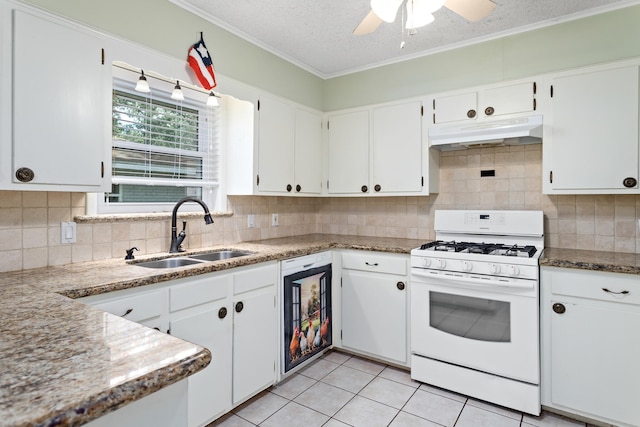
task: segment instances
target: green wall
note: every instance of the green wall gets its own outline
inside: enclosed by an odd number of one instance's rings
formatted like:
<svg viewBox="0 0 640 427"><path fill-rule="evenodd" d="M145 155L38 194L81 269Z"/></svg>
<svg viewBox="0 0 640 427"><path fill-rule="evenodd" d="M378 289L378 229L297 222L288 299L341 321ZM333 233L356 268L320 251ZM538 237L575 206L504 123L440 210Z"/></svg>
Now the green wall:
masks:
<svg viewBox="0 0 640 427"><path fill-rule="evenodd" d="M204 32L204 37L218 73L255 87L292 100L319 110L323 110L323 80L316 76L242 39L175 5L167 0L23 0L26 2L78 21L111 34L151 48L176 58L186 58L188 47L199 39L200 32ZM224 93L224 87L218 89Z"/></svg>
<svg viewBox="0 0 640 427"><path fill-rule="evenodd" d="M457 49L331 79L323 80L165 0L24 0L27 2L58 13L120 37L136 42L177 58L186 57L187 48L198 39L200 30L204 32L207 45L214 59L217 72L241 82L320 110L328 111L407 98L471 86L491 83L604 62L640 56L640 6L634 6L603 14Z"/></svg>
<svg viewBox="0 0 640 427"><path fill-rule="evenodd" d="M631 7L478 44L340 77L325 80L324 93L325 99L324 110L328 111L407 98L476 85L493 83L598 63L640 56L640 6Z"/></svg>

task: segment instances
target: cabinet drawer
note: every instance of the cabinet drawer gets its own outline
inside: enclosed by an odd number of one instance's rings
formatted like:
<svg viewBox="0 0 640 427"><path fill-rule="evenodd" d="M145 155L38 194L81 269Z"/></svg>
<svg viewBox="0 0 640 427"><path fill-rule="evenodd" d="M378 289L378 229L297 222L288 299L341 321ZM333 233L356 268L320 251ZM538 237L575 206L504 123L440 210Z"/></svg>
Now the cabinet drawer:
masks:
<svg viewBox="0 0 640 427"><path fill-rule="evenodd" d="M191 307L224 298L227 296L228 291L231 278L231 274L223 274L223 275L203 277L192 279L185 279L183 283L175 285L170 288L170 300L169 304L171 312Z"/></svg>
<svg viewBox="0 0 640 427"><path fill-rule="evenodd" d="M239 271L234 274L233 291L234 295L258 289L269 286L275 286L278 280L277 264L273 264L260 267L249 267L248 269Z"/></svg>
<svg viewBox="0 0 640 427"><path fill-rule="evenodd" d="M551 290L552 294L564 296L585 298L603 301L640 305L640 276L631 274L615 273L580 270L554 269L552 277Z"/></svg>
<svg viewBox="0 0 640 427"><path fill-rule="evenodd" d="M125 297L103 302L91 305L102 310L135 322L139 322L151 318L160 316L166 303L165 296L165 290L151 291L153 292L142 293L138 295Z"/></svg>
<svg viewBox="0 0 640 427"><path fill-rule="evenodd" d="M387 254L372 252L346 252L342 254L342 268L347 269L402 275L407 275L408 256L406 257L399 255L395 256Z"/></svg>

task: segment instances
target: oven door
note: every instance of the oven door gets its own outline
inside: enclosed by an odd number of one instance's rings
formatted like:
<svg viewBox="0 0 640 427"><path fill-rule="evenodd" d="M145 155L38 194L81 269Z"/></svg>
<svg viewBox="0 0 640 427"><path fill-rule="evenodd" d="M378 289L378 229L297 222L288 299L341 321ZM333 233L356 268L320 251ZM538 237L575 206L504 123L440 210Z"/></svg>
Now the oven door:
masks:
<svg viewBox="0 0 640 427"><path fill-rule="evenodd" d="M412 273L411 318L411 339L412 353L449 363L534 384L539 384L539 338L537 286L533 283L528 286L510 288L488 285L486 280L474 285L473 279L466 278L461 280L441 276L429 277Z"/></svg>

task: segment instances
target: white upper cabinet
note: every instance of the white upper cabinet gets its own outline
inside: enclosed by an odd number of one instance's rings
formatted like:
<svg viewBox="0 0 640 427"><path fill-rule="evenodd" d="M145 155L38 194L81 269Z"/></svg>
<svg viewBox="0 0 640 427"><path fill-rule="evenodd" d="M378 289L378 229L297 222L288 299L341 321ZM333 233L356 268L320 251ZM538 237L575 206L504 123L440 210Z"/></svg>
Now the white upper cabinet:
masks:
<svg viewBox="0 0 640 427"><path fill-rule="evenodd" d="M416 100L401 103L380 105L360 110L333 113L328 116L328 193L332 195L377 195L381 196L398 195L428 195L437 184L437 179L433 179L429 188L429 171L437 174L437 168L429 168L429 152L426 148L426 140L423 136L422 101Z"/></svg>
<svg viewBox="0 0 640 427"><path fill-rule="evenodd" d="M638 120L639 68L636 63L625 66L613 66L584 69L551 77L548 89L549 110L545 118L543 153L543 192L550 194L636 194L640 192L638 184L639 174L639 133Z"/></svg>
<svg viewBox="0 0 640 427"><path fill-rule="evenodd" d="M294 191L297 193L314 194L322 193L322 116L317 113L297 108L296 111L295 129L294 164Z"/></svg>
<svg viewBox="0 0 640 427"><path fill-rule="evenodd" d="M253 111L249 113L250 102L234 100L228 103L230 118L227 125L229 134L228 158L229 162L228 175L228 194L236 195L247 194L276 195L299 195L320 194L322 190L322 114L286 101L267 96L261 96L257 104L256 114L255 139L249 137L249 130L253 128Z"/></svg>
<svg viewBox="0 0 640 427"><path fill-rule="evenodd" d="M293 187L294 171L295 110L293 105L268 97L261 97L259 101L258 119L259 123L258 129L259 175L258 187L260 192L291 192Z"/></svg>
<svg viewBox="0 0 640 427"><path fill-rule="evenodd" d="M328 180L327 189L329 194L356 194L369 192L369 110L358 111L338 114L333 114L328 117Z"/></svg>
<svg viewBox="0 0 640 427"><path fill-rule="evenodd" d="M1 48L3 60L0 67L1 125L0 188L20 190L69 191L104 191L110 187L110 140L111 62L106 56L105 41L97 34L78 26L31 10L18 8L3 2L0 6L0 18L2 22Z"/></svg>
<svg viewBox="0 0 640 427"><path fill-rule="evenodd" d="M497 116L529 112L536 110L535 94L536 90L536 83L531 81L521 83L490 87L481 90L443 95L435 97L432 102L433 113L432 124L438 124L462 121L481 120Z"/></svg>
<svg viewBox="0 0 640 427"><path fill-rule="evenodd" d="M373 137L372 146L373 168L373 191L377 193L402 193L411 192L420 193L422 189L422 149L422 102L416 101L402 104L377 108L373 109Z"/></svg>

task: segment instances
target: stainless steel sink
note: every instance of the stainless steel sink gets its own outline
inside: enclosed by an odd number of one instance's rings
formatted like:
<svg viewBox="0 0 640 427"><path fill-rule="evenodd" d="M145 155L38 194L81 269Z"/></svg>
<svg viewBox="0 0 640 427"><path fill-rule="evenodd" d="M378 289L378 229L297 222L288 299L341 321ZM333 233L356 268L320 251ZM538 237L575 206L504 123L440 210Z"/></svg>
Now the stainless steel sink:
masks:
<svg viewBox="0 0 640 427"><path fill-rule="evenodd" d="M149 268L155 268L159 269L166 268L173 268L205 263L208 262L224 260L254 254L250 252L236 250L217 250L215 251L174 258L167 258L158 260L133 263L133 265Z"/></svg>
<svg viewBox="0 0 640 427"><path fill-rule="evenodd" d="M150 268L173 268L186 266L196 264L202 263L203 262L195 259L185 258L167 258L158 260L142 262L133 264L133 265Z"/></svg>
<svg viewBox="0 0 640 427"><path fill-rule="evenodd" d="M232 250L218 250L220 251L215 251L201 254L191 255L188 258L205 261L215 261L233 258L250 255L252 254L251 252Z"/></svg>

